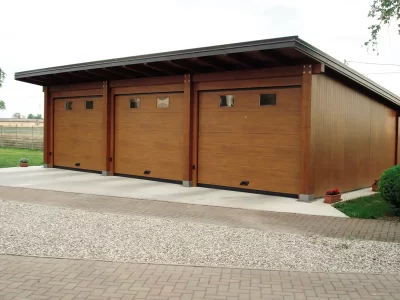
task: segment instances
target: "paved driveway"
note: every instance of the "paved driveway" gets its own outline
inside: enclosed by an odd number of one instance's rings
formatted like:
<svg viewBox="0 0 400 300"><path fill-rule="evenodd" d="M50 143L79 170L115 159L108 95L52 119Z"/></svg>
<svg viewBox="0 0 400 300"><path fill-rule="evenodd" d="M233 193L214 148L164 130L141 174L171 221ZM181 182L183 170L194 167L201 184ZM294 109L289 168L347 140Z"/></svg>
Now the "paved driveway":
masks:
<svg viewBox="0 0 400 300"><path fill-rule="evenodd" d="M12 168L0 169L0 185L5 186L68 192L107 196L175 202L182 203L206 205L267 211L284 212L326 216L346 217L344 214L329 205L325 204L321 200L310 203L299 202L295 199L282 197L246 193L204 188L188 188L180 185L113 176L105 177L97 174L57 169L45 169L41 167L31 167L27 168Z"/></svg>
<svg viewBox="0 0 400 300"><path fill-rule="evenodd" d="M117 300L140 299L165 300L198 300L202 299L235 300L258 299L305 300L359 300L363 299L392 300L400 299L400 275L373 275L334 273L285 272L262 270L182 266L170 265L143 264L40 258L0 255L0 298L4 300L9 299L16 299L20 300L37 299L65 300L80 299L106 300L111 299Z"/></svg>

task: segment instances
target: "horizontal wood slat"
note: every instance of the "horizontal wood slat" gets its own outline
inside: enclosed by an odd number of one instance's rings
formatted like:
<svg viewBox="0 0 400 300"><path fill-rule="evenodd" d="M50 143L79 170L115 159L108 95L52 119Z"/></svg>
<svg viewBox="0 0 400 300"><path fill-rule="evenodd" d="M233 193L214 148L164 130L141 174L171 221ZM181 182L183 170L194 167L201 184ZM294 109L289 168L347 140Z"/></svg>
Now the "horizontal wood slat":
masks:
<svg viewBox="0 0 400 300"><path fill-rule="evenodd" d="M137 78L133 79L115 80L111 80L109 86L112 87L122 87L143 86L152 86L161 85L178 84L182 84L183 82L183 75L178 75L176 76L157 77L149 78Z"/></svg>
<svg viewBox="0 0 400 300"><path fill-rule="evenodd" d="M113 88L114 95L135 94L157 93L183 92L183 82L179 84L158 85L150 86L139 86L121 87L117 87Z"/></svg>

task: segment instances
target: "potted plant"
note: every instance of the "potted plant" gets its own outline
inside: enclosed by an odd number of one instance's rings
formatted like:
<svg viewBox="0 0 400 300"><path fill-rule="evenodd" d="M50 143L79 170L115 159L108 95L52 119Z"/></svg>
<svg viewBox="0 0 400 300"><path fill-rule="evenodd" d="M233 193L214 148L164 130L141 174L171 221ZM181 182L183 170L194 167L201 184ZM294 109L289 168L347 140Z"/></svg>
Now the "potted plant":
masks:
<svg viewBox="0 0 400 300"><path fill-rule="evenodd" d="M30 161L26 158L21 158L20 161L20 167L28 167L28 162Z"/></svg>
<svg viewBox="0 0 400 300"><path fill-rule="evenodd" d="M378 180L374 180L374 183L372 185L372 191L377 192L378 191L378 187L379 179Z"/></svg>
<svg viewBox="0 0 400 300"><path fill-rule="evenodd" d="M330 204L335 203L341 201L341 193L338 188L334 188L336 189L326 191L324 198L324 203L326 203Z"/></svg>

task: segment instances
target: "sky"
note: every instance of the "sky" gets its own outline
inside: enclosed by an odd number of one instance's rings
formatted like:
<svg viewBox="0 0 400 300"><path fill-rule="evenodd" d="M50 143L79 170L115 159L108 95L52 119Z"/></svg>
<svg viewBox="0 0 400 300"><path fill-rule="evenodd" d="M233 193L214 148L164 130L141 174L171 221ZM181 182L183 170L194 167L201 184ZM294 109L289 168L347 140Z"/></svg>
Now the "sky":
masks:
<svg viewBox="0 0 400 300"><path fill-rule="evenodd" d="M0 93L0 100L5 100L7 110L0 113L0 117L9 117L16 112L26 115L30 113L43 113L43 96L42 87L15 81L14 76L15 72L97 60L222 44L297 35L302 39L339 60L400 65L400 38L395 25L383 29L379 37L379 56L361 45L369 38L368 28L372 20L367 17L371 0L339 0L333 1L309 0L196 0L129 0L97 1L85 0L52 1L46 0L0 0L2 20L0 27L0 67L8 74ZM349 63L350 66L396 94L400 94L400 67ZM399 72L388 74L371 74L371 73Z"/></svg>

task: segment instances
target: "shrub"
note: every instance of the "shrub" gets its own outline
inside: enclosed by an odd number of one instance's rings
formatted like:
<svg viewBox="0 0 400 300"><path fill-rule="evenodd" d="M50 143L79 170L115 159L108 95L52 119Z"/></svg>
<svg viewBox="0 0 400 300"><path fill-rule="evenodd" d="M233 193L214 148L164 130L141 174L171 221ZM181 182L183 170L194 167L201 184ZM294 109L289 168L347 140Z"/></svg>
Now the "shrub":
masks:
<svg viewBox="0 0 400 300"><path fill-rule="evenodd" d="M400 208L400 165L392 167L385 171L382 175L379 181L378 186L378 191L380 192L383 199L393 204L396 208Z"/></svg>

